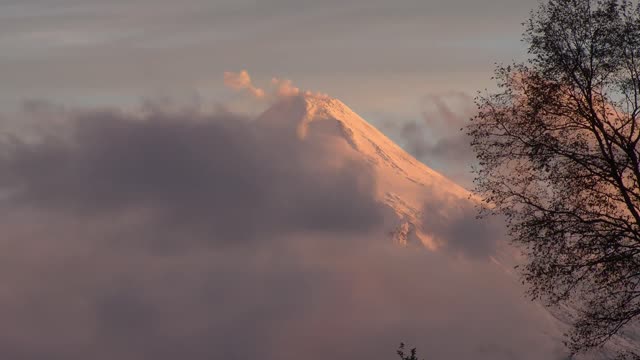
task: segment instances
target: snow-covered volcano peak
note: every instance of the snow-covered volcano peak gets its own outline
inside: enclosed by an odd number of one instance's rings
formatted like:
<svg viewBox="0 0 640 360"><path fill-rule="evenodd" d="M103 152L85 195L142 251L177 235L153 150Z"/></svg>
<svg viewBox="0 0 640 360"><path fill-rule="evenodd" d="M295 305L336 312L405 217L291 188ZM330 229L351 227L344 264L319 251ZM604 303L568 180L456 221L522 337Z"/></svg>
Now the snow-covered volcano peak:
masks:
<svg viewBox="0 0 640 360"><path fill-rule="evenodd" d="M378 167L387 168L400 175L406 177L409 181L426 186L444 186L451 192L464 197L469 195L466 190L425 165L406 152L381 132L357 114L341 101L330 97L305 94L282 99L267 110L259 117L258 121L269 127L276 127L283 131L294 130L300 139L316 135L342 137L357 151L366 157L367 161Z"/></svg>
<svg viewBox="0 0 640 360"><path fill-rule="evenodd" d="M423 207L436 198L438 203L451 199L451 203L469 198L469 192L460 186L420 162L397 145L381 132L358 115L340 100L326 96L306 94L283 98L263 113L257 120L262 126L296 136L302 141L329 143L338 140L335 144L346 142L351 149L346 154L344 147L336 146L332 150L337 158L343 156L356 156L371 165L375 179L377 200L392 209L399 221L393 231L395 239L400 242L419 241L431 248L438 247L422 230Z"/></svg>

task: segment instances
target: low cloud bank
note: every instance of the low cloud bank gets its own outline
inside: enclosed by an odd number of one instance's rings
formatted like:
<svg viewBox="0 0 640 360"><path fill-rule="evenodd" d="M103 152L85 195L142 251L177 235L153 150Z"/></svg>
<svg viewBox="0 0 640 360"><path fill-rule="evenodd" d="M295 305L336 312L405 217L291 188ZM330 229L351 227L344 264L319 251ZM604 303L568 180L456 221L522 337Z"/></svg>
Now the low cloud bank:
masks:
<svg viewBox="0 0 640 360"><path fill-rule="evenodd" d="M375 181L367 164L355 158L337 162L329 148L306 143L289 134L260 131L254 120L233 114L157 110L133 113L115 110L56 111L50 115L46 109L38 112L42 126L37 137L17 133L3 139L0 146L0 271L0 353L10 359L190 359L392 359L399 340L418 346L426 359L560 359L563 352L554 323L542 309L525 300L515 278L484 258L395 246L381 227L389 213L374 200ZM433 203L424 224L459 254L495 253L489 242L472 242L467 237L470 233L489 238L490 234L467 226L468 209L463 207L449 215L443 204ZM47 116L57 119L55 131L47 127ZM238 80L239 87L255 89Z"/></svg>

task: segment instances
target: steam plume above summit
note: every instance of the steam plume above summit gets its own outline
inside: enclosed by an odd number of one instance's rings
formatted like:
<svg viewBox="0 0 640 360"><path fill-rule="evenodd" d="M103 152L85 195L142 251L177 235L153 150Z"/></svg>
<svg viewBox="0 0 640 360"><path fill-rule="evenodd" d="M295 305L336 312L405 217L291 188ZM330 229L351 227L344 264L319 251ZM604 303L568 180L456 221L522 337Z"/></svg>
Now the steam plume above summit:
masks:
<svg viewBox="0 0 640 360"><path fill-rule="evenodd" d="M224 82L226 86L235 91L245 91L252 96L258 99L261 99L267 97L272 101L283 98L302 95L324 98L329 98L328 94L320 93L316 93L309 91L304 91L293 85L291 80L273 77L269 85L269 90L265 90L254 85L249 74L246 70L242 70L239 72L224 72Z"/></svg>

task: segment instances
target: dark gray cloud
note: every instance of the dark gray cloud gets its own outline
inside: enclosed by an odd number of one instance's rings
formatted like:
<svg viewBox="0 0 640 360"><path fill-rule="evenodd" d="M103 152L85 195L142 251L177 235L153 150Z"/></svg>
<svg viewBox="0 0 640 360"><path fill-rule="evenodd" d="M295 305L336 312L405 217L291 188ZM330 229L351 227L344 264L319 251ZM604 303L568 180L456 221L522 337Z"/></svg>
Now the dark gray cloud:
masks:
<svg viewBox="0 0 640 360"><path fill-rule="evenodd" d="M329 147L288 137L289 133L259 131L251 119L227 113L206 114L192 109L174 112L150 108L135 114L110 110L69 111L54 107L55 130L47 128L47 105L30 115L39 117L41 126L35 135L16 134L1 145L0 182L4 194L0 199L0 249L0 354L9 359L123 359L309 359L390 359L399 340L414 344L430 359L559 359L563 352L553 320L540 308L524 300L515 279L503 269L476 256L449 256L453 252L470 255L492 253L485 231L468 225L471 210L459 204L432 203L424 220L433 235L450 243L448 252L437 253L395 246L381 228L386 213L373 199L374 182L367 166L355 160L337 164ZM476 244L466 240L471 232L483 238Z"/></svg>
<svg viewBox="0 0 640 360"><path fill-rule="evenodd" d="M77 217L107 216L128 211L139 211L148 214L148 226L170 231L177 228L204 235L217 234L213 242L232 241L286 231L363 231L381 222L381 213L373 198L374 180L365 164L351 163L336 169L321 165L330 160L330 155L292 138L284 136L261 136L248 119L225 115L166 114L154 112L139 119L116 111L100 111L73 115L67 137L47 137L35 144L15 141L2 147L6 159L2 162L0 182L8 189L17 189L7 201L13 206L25 206L59 212L68 212Z"/></svg>

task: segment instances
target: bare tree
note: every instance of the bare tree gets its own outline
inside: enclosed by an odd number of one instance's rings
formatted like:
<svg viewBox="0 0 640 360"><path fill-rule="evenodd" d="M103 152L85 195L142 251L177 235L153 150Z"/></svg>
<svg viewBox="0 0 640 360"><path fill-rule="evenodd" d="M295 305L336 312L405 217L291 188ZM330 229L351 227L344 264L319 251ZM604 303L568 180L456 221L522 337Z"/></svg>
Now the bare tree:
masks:
<svg viewBox="0 0 640 360"><path fill-rule="evenodd" d="M531 296L552 305L568 304L567 309L575 309L573 329L568 333L568 344L573 353L601 346L640 316L640 125L640 9L636 3L620 0L551 0L540 5L527 22L524 38L529 47L528 61L496 69L497 91L478 95L479 113L466 128L479 161L476 171L476 191L488 204L486 212L503 215L506 219L512 241L524 250L528 261L521 270Z"/></svg>

